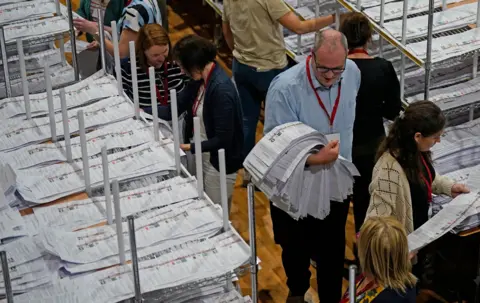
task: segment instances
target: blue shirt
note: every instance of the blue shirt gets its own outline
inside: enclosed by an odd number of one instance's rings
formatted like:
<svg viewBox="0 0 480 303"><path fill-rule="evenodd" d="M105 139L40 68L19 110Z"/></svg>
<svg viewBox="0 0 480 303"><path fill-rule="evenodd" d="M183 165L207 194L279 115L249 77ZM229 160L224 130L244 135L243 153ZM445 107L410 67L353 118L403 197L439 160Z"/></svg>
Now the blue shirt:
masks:
<svg viewBox="0 0 480 303"><path fill-rule="evenodd" d="M339 81L330 88L323 87L318 81L312 72L312 81L330 116L337 96L339 82L341 81L340 99L335 119L331 128L329 118L320 106L317 98L307 78L306 61L300 63L275 77L269 88L266 99L264 134L267 133L277 126L290 122L299 121L324 134L340 133L340 155L351 161L353 134L353 128L355 117L356 96L360 86L361 76L359 69L353 61L347 59L344 71Z"/></svg>
<svg viewBox="0 0 480 303"><path fill-rule="evenodd" d="M158 6L155 2L157 0L132 0L130 4L123 10L122 16L117 23L117 29L119 36L123 29L127 28L135 32L139 32L140 28L147 24L152 24L157 23L161 25L162 23L160 12Z"/></svg>

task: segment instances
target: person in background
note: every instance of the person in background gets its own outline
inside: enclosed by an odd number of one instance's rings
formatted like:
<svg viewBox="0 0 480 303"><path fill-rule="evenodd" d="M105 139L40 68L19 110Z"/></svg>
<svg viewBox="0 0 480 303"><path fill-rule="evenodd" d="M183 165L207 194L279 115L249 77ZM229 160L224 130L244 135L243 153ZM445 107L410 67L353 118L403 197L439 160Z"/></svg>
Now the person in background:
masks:
<svg viewBox="0 0 480 303"><path fill-rule="evenodd" d="M156 94L158 105L158 112L159 118L166 120L171 120L171 116L169 107L170 103L170 97L169 90L176 89L177 93L182 92L189 78L182 73L180 67L172 61L170 57L171 45L168 34L164 28L158 24L147 24L140 29L136 43L137 76L140 108L151 115L152 111L149 72L149 67L155 67ZM122 80L124 90L129 97L133 100L133 89L130 58L128 57L121 62Z"/></svg>
<svg viewBox="0 0 480 303"><path fill-rule="evenodd" d="M372 38L372 28L367 18L360 13L349 13L344 15L340 30L347 38L349 49L348 58L355 62L361 73L362 79L356 102L356 109L353 138L352 160L361 175L355 178L353 193L353 202L355 229L358 233L365 218L370 198L368 188L371 181L373 168L375 164L375 158L378 147L385 136L384 119L393 120L398 116L402 108L400 96L400 84L395 71L391 62L382 58L370 56L367 50Z"/></svg>
<svg viewBox="0 0 480 303"><path fill-rule="evenodd" d="M412 268L408 246L407 234L402 224L392 217L371 217L365 221L361 229L358 241L358 246L360 262L360 266L362 273L358 278L356 282L356 295L355 302L360 303L416 303L416 277L411 273ZM340 303L349 303L349 297L347 292Z"/></svg>
<svg viewBox="0 0 480 303"><path fill-rule="evenodd" d="M140 29L147 24L162 24L162 17L156 0L128 0L120 18L117 22L117 31L119 39L119 54L121 59L125 58L129 56L129 42L137 40ZM112 41L105 39L105 48L107 53L112 56L114 55L114 49ZM99 39L98 32L92 33L96 41L92 42L88 47L88 49L97 49L99 46Z"/></svg>
<svg viewBox="0 0 480 303"><path fill-rule="evenodd" d="M317 31L335 22L335 16L320 17L304 21L300 20L296 14L290 10L283 0L223 0L224 9L222 17L223 23L223 33L228 46L233 52L234 59L232 69L234 79L241 99L244 116L244 126L245 142L243 152L246 157L255 144L256 131L261 108L261 103L265 100L269 86L273 78L287 68L287 60L282 26L298 34L303 34ZM244 187L251 177L244 171Z"/></svg>
<svg viewBox="0 0 480 303"><path fill-rule="evenodd" d="M348 50L347 40L343 34L335 30L323 30L318 35L318 40L311 54L302 62L277 76L271 83L266 99L264 134L278 126L290 122L299 121L326 135L331 134L339 134L340 140L332 140L316 154L310 155L307 161L307 165L323 165L335 162L339 154L349 160L351 159L353 130L355 115L355 102L360 83L360 72L354 63L347 58ZM304 302L304 297L310 286L310 257L316 262L317 271L318 294L321 302L339 302L341 298L345 249L345 227L349 206L349 200L341 201L331 201L329 214L323 221L309 216L297 221L271 203L270 208L275 242L282 247L282 262L287 278L287 285L290 291L287 302L291 303Z"/></svg>
<svg viewBox="0 0 480 303"><path fill-rule="evenodd" d="M428 221L428 210L434 194L439 195L443 194L454 197L460 194L470 192L464 184L457 184L452 180L436 173L432 163L431 148L439 142L444 129L446 120L440 108L431 101L419 101L409 105L405 111L392 124L387 137L382 141L377 154L378 159L374 167L372 181L369 188L371 196L366 218L373 216L394 216L405 228L408 235ZM415 265L413 272L418 277L422 276L424 262L427 252L423 249L418 252L418 261Z"/></svg>
<svg viewBox="0 0 480 303"><path fill-rule="evenodd" d="M242 167L244 158L242 154L243 140L242 110L236 88L231 80L215 60L216 56L216 47L210 41L195 35L189 35L178 41L173 50L173 56L184 72L193 79L181 94L179 101L179 112L187 110L185 134L184 138L190 141L181 145L182 150L195 154L197 148L193 142L193 118L197 116L200 120L201 149L203 156L204 190L214 203L221 204L219 166L218 149L224 149L227 178L227 191L230 210L231 198L238 169Z"/></svg>
<svg viewBox="0 0 480 303"><path fill-rule="evenodd" d="M93 34L98 33L98 9L100 9L100 13L102 14L104 22L104 29L111 33L110 25L112 21L116 21L120 19L125 5L124 0L81 0L80 5L76 12L79 15L84 19L78 18L73 20L74 25L79 35L82 33L86 33L86 38L88 42L93 42L94 40Z"/></svg>

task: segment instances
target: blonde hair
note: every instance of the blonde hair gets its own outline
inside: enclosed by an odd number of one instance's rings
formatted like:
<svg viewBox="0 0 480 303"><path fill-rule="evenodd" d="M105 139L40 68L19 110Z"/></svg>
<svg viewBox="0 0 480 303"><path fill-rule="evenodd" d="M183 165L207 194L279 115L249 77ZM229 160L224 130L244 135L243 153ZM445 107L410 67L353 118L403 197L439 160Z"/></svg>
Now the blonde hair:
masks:
<svg viewBox="0 0 480 303"><path fill-rule="evenodd" d="M139 63L143 70L147 71L149 67L146 59L145 51L152 47L156 45L168 45L169 49L169 55L166 59L170 59L171 44L170 39L166 30L160 25L155 23L156 24L146 24L139 30L137 39L136 44L136 55L138 58Z"/></svg>
<svg viewBox="0 0 480 303"><path fill-rule="evenodd" d="M408 287L414 286L416 282L416 278L411 272L412 267L409 256L408 244L406 231L401 223L392 217L371 217L365 221L360 231L360 236L358 240L358 249L360 265L363 271L366 276L374 279L381 286L405 293Z"/></svg>

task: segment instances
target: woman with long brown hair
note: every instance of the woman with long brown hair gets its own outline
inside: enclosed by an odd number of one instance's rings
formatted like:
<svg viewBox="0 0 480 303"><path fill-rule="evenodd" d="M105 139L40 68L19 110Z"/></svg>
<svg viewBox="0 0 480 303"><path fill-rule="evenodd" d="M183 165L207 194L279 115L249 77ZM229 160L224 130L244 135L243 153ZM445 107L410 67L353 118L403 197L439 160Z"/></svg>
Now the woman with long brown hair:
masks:
<svg viewBox="0 0 480 303"><path fill-rule="evenodd" d="M155 67L156 94L158 103L158 113L160 118L166 120L170 120L170 99L169 90L174 89L179 93L184 89L187 76L183 74L179 66L172 61L170 55L171 43L167 32L160 24L147 24L140 29L136 43L137 76L138 82L139 102L140 108L151 115L151 97L149 79L149 67ZM130 57L122 60L122 79L124 90L129 97L133 98L133 94Z"/></svg>

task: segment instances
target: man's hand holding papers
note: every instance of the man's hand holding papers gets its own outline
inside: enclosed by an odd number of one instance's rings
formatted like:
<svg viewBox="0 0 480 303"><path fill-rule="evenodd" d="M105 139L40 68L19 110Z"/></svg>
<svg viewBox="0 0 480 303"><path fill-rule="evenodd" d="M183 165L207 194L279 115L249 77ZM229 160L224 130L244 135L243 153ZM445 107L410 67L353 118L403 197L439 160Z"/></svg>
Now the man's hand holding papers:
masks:
<svg viewBox="0 0 480 303"><path fill-rule="evenodd" d="M329 164L337 160L337 159L339 155L339 147L340 145L338 140L332 140L326 145L318 152L309 156L306 163L309 165L324 165Z"/></svg>

